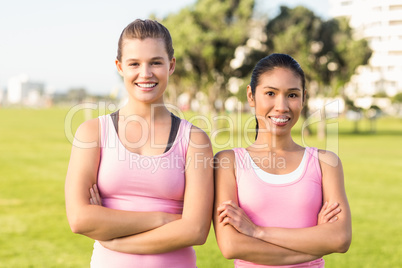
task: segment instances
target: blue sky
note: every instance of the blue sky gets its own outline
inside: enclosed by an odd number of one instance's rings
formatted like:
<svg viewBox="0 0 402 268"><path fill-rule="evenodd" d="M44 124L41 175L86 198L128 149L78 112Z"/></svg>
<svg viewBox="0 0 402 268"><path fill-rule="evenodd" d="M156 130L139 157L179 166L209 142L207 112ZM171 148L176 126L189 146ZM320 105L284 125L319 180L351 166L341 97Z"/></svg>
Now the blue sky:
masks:
<svg viewBox="0 0 402 268"><path fill-rule="evenodd" d="M121 85L114 63L118 38L123 28L135 18L147 18L152 12L160 17L173 13L188 5L193 4L197 0L149 0L145 1L131 0L75 0L63 1L41 0L15 0L0 2L0 90L6 89L8 78L25 73L31 80L45 83L48 91L65 91L74 87L85 87L90 93L99 94L107 94L114 88ZM276 15L280 5L294 6L299 4L303 4L322 17L328 18L328 0L257 0L258 9L272 17Z"/></svg>

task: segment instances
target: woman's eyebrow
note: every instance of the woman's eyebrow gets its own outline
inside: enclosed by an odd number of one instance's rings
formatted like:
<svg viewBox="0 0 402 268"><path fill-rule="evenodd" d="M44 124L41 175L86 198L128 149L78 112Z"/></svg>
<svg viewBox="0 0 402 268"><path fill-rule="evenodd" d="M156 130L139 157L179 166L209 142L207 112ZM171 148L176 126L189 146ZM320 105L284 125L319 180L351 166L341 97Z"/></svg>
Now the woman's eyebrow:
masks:
<svg viewBox="0 0 402 268"><path fill-rule="evenodd" d="M157 57L153 57L149 59L150 61L155 60L164 60L164 57L160 56L155 56ZM129 58L125 61L138 61L141 59L133 58Z"/></svg>
<svg viewBox="0 0 402 268"><path fill-rule="evenodd" d="M279 89L275 87L271 86L266 86L262 88L266 89L270 89L279 91ZM301 89L299 88L289 88L286 90L291 91L301 91Z"/></svg>

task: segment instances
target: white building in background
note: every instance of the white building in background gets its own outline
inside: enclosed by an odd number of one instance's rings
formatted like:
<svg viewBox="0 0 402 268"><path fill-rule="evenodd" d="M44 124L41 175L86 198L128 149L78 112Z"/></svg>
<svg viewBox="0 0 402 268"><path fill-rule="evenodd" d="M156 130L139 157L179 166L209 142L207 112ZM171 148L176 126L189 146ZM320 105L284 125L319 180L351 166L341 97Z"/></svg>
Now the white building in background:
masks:
<svg viewBox="0 0 402 268"><path fill-rule="evenodd" d="M42 105L44 92L44 84L42 83L30 81L27 75L20 75L12 77L8 80L7 95L7 104L20 104L26 106L37 106Z"/></svg>
<svg viewBox="0 0 402 268"><path fill-rule="evenodd" d="M358 67L357 74L352 77L351 82L346 90L346 94L352 97L359 97L370 96L377 93L385 93L389 96L393 96L397 93L402 92L402 0L329 0L331 8L330 13L332 17L340 17L345 16L350 19L350 25L355 31L357 38L365 38L368 42L373 52L372 56L369 62L368 66Z"/></svg>

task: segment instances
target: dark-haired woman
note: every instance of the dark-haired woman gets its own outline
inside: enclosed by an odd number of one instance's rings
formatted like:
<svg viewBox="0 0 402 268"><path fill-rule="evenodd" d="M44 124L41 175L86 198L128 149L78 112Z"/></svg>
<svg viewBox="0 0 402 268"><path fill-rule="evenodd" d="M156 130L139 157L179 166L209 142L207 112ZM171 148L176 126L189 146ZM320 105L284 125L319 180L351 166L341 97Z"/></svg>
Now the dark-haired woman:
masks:
<svg viewBox="0 0 402 268"><path fill-rule="evenodd" d="M247 96L250 106L255 108L257 126L256 141L248 147L219 152L216 156L215 181L215 207L214 224L217 240L224 257L235 260L235 267L268 267L272 266L291 267L324 267L322 256L336 252L346 252L351 242L351 215L344 187L343 171L339 158L332 152L300 146L293 141L291 131L298 120L302 110L306 93L304 73L299 64L289 55L281 54L272 54L259 61L253 72L250 85L247 86Z"/></svg>

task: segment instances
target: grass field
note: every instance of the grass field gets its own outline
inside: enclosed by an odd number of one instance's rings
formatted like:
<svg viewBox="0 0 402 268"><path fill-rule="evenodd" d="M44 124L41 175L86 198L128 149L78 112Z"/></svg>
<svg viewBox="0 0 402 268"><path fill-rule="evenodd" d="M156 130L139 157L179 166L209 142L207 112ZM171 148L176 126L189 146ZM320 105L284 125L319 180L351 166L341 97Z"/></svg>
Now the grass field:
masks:
<svg viewBox="0 0 402 268"><path fill-rule="evenodd" d="M68 164L71 145L66 136L65 128L67 127L67 137L73 133L80 122L84 121L84 114L80 112L72 117L73 124L64 125L68 109L55 108L42 110L20 109L0 109L0 267L14 268L25 267L89 267L93 241L89 238L71 233L66 220L64 202L64 181ZM353 124L343 119L331 121L340 128L330 143L336 143L344 168L347 193L352 211L353 227L353 240L350 250L345 254L334 254L325 257L327 267L402 267L402 141L402 119L383 118L378 120L376 134L368 133L369 123L361 122L361 134L352 134ZM212 229L207 243L196 248L198 259L198 267L217 268L233 267L233 261L226 260L220 255ZM324 141L318 141L313 137L302 139L296 135L296 141L321 148L327 148L330 144ZM224 144L229 137L223 132L215 139L214 143Z"/></svg>

